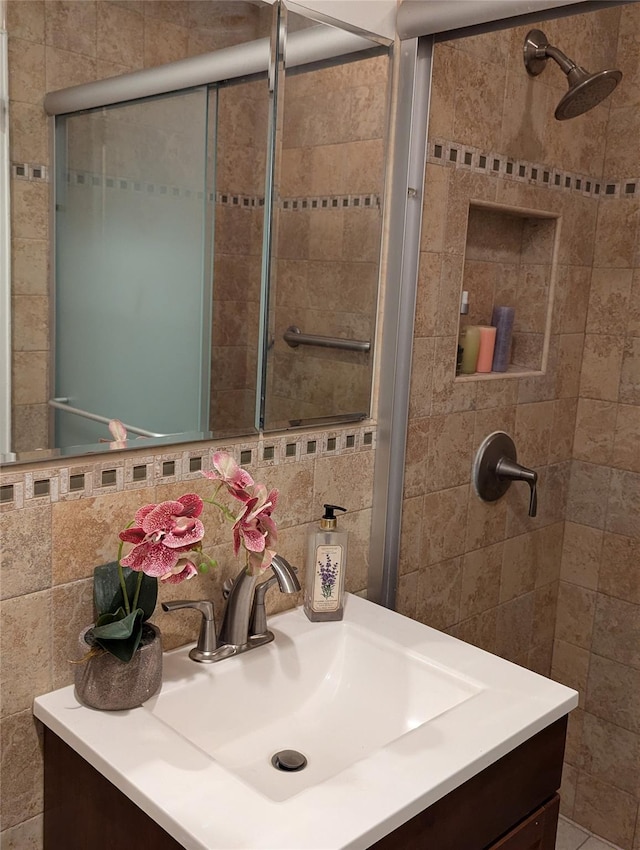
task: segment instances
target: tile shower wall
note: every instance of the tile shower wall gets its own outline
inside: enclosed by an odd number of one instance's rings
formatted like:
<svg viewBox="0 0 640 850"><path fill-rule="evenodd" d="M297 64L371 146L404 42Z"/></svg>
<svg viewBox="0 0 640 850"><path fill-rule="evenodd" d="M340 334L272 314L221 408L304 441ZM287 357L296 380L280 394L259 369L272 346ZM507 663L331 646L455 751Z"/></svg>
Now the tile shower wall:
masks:
<svg viewBox="0 0 640 850"><path fill-rule="evenodd" d="M580 707L571 714L566 760L563 805L566 815L626 850L640 848L640 514L640 224L640 200L618 199L599 203L584 348L578 394L577 416L566 518L552 675L580 691ZM624 73L623 82L612 96L606 135L605 174L616 180L640 174L640 148L637 143L640 108L640 5L632 4L621 9L616 64Z"/></svg>
<svg viewBox="0 0 640 850"><path fill-rule="evenodd" d="M70 683L78 633L93 617L92 582L93 566L115 559L118 533L142 504L176 498L188 491L211 497L213 485L197 469L210 469L213 448L202 444L153 455L136 452L66 461L66 465L4 472L1 483L3 499L12 494L14 500L1 503L1 559L0 731L2 743L0 822L0 847L24 850L41 847L43 791L40 728L31 715L32 697ZM308 526L318 519L322 503L341 501L347 492L349 513L341 520L351 535L347 589L354 592L366 588L375 432L361 427L259 440L229 447L256 479L281 491L277 514L280 550L299 568L302 583ZM203 520L206 528L205 551L219 561L219 569L191 581L186 592L192 598L211 598L222 611L222 583L241 568L233 556L230 529L214 508L206 505ZM165 649L194 640L196 625L188 613L163 614L158 608L153 620L161 627ZM300 603L302 599L271 593L268 598L270 612ZM184 597L185 585L160 588L163 599Z"/></svg>
<svg viewBox="0 0 640 850"><path fill-rule="evenodd" d="M170 62L257 37L265 27L264 16L250 3L208 2L158 2L151 0L129 3L108 2L104 0L8 0L10 128L10 156L14 167L11 187L12 209L13 389L15 412L13 445L18 452L47 444L48 407L49 311L47 278L49 257L49 126L42 105L45 92Z"/></svg>
<svg viewBox="0 0 640 850"><path fill-rule="evenodd" d="M640 90L640 5L631 5L539 24L552 41L589 68L620 67L625 81L608 101L573 121L554 122L552 109L567 88L562 74L551 69L532 82L522 66L523 28L436 45L408 439L399 588L400 611L574 686L581 691L581 708L571 716L563 794L564 813L627 850L640 848L640 728L639 595L640 539L640 348L637 304L640 293L638 238L640 168L637 125ZM562 214L549 366L545 377L455 382L453 372L468 204L475 199ZM540 472L539 517L531 521L526 515L526 489L514 484L506 498L492 505L478 501L470 481L472 459L481 439L497 428L513 435L521 462ZM495 227L495 246L502 245L502 231Z"/></svg>
<svg viewBox="0 0 640 850"><path fill-rule="evenodd" d="M402 611L546 674L551 666L564 522L599 199L542 177L557 170L601 174L603 158L593 156L603 146L609 106L604 104L574 121L570 132L553 118L552 104L562 95L552 71L534 81L528 78L522 62L524 27L436 44L430 119L406 467L399 594ZM455 381L454 370L469 203L489 202L562 216L558 249L558 265L547 371L546 375ZM496 429L513 435L521 463L539 470L539 517L527 517L528 489L514 484L505 498L494 503L480 502L471 483L472 460L482 439ZM593 58L593 64L614 60L619 12L618 8L579 17L578 23L544 22L539 25L571 55L583 56L592 36L598 45L609 45L611 53ZM509 243L511 233L502 231L498 215L491 233L497 250Z"/></svg>

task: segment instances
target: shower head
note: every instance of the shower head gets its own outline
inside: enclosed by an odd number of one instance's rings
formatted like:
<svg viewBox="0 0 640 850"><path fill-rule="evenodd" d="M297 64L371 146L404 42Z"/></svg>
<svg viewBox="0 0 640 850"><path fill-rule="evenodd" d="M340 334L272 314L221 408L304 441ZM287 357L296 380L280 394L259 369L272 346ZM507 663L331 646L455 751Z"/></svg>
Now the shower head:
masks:
<svg viewBox="0 0 640 850"><path fill-rule="evenodd" d="M559 120L566 120L582 114L597 105L612 93L623 75L617 70L606 70L596 73L590 74L581 68L577 67L568 74L569 89L558 104L555 111L555 117Z"/></svg>
<svg viewBox="0 0 640 850"><path fill-rule="evenodd" d="M559 49L549 44L546 36L541 30L533 29L526 34L524 45L524 61L527 72L530 76L537 76L543 71L550 57L562 68L567 77L569 89L558 104L555 111L555 119L566 120L580 115L594 107L607 97L615 88L622 78L622 73L618 70L606 70L592 74L576 64Z"/></svg>

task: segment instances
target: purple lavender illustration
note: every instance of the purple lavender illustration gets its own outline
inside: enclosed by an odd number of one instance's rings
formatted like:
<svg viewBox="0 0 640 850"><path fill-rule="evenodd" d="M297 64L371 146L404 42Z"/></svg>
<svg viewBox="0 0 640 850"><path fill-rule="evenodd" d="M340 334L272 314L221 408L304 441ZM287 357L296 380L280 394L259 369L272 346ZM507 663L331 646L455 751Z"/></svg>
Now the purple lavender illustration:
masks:
<svg viewBox="0 0 640 850"><path fill-rule="evenodd" d="M333 563L327 552L325 563L318 561L318 569L317 574L321 579L321 588L323 596L327 600L332 597L334 588L336 584L338 573L338 562Z"/></svg>

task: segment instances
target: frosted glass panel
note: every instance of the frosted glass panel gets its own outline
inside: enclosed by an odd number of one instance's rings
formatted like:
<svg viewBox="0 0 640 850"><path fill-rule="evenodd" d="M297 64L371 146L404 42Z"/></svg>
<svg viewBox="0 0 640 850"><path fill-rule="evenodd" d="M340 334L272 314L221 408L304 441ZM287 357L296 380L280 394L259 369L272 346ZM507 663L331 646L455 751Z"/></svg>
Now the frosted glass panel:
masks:
<svg viewBox="0 0 640 850"><path fill-rule="evenodd" d="M160 434L200 432L208 430L208 396L211 313L211 288L207 218L207 179L208 94L205 87L185 93L58 118L57 128L56 325L55 396L68 398L71 405ZM56 446L88 444L109 436L106 427L75 415L56 412Z"/></svg>

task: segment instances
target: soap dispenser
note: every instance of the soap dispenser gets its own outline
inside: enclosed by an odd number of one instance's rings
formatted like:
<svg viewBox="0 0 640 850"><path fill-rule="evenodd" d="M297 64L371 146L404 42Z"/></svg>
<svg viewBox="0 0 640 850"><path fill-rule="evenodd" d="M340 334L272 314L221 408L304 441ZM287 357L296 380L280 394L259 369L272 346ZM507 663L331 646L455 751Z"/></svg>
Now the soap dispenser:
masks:
<svg viewBox="0 0 640 850"><path fill-rule="evenodd" d="M325 511L320 521L320 527L311 531L308 538L304 608L307 616L312 622L341 620L343 616L345 571L347 559L348 532L337 530L337 521L334 511L346 511L346 509L335 505L324 504Z"/></svg>

